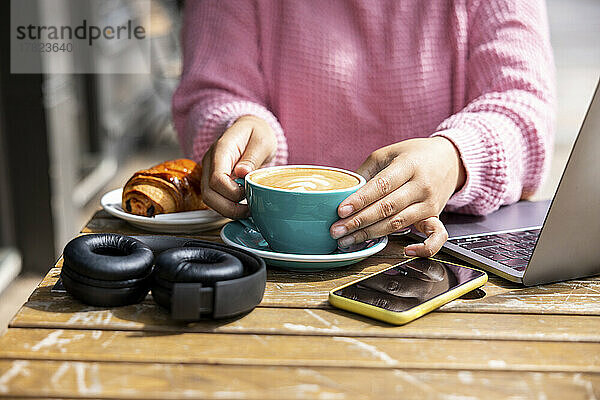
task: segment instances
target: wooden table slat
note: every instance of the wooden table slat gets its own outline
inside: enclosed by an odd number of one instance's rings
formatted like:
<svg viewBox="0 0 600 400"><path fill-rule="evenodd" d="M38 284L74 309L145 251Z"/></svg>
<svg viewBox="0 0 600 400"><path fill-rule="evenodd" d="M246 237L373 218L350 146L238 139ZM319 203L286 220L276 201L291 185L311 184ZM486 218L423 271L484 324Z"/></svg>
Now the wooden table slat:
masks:
<svg viewBox="0 0 600 400"><path fill-rule="evenodd" d="M471 338L505 340L576 341L600 341L600 316L547 315L433 312L407 325L396 327L358 315L339 310L334 310L260 307L239 319L224 321L206 321L189 324L181 324L170 319L168 312L151 301L112 309L105 309L85 306L67 296L52 299L51 295L47 301L37 300L27 302L11 321L11 327L153 331L180 332L253 333L262 334L313 335L375 336L386 337L445 338L467 339Z"/></svg>
<svg viewBox="0 0 600 400"><path fill-rule="evenodd" d="M202 398L209 399L238 398L251 399L299 399L314 398L338 400L347 399L408 399L438 398L450 393L454 399L505 399L509 397L516 399L536 398L541 399L591 399L600 395L600 375L585 373L546 373L460 370L456 371L390 369L386 370L364 369L360 371L361 379L357 379L356 371L345 368L304 368L273 366L268 367L208 365L138 364L120 364L64 361L0 360L0 396L10 388L12 396L56 398L71 397L89 398L156 399Z"/></svg>
<svg viewBox="0 0 600 400"><path fill-rule="evenodd" d="M209 333L183 333L48 329L31 329L11 328L0 340L1 358L85 361L187 363L243 365L277 365L322 367L460 369L485 370L513 370L559 372L600 372L600 343L475 340L353 337L333 336L254 335Z"/></svg>
<svg viewBox="0 0 600 400"><path fill-rule="evenodd" d="M525 287L505 281L492 275L489 282L482 289L487 293L484 298L473 300L457 299L440 308L440 312L469 312L502 313L582 315L600 315L600 281L597 277L532 287ZM293 307L332 309L327 300L329 290L351 281L386 268L399 260L387 259L369 259L352 268L331 270L313 274L296 273L278 270L270 270L264 297L261 306L278 308ZM62 260L58 260L55 268L51 269L45 278L29 299L40 307L46 304L63 304L71 298L68 294L50 293L52 287L58 279Z"/></svg>

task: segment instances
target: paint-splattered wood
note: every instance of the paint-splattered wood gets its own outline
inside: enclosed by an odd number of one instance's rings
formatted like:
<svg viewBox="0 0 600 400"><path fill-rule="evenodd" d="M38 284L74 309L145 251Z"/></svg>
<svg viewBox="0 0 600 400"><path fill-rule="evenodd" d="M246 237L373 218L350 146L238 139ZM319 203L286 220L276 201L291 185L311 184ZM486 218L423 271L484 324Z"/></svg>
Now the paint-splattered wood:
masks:
<svg viewBox="0 0 600 400"><path fill-rule="evenodd" d="M600 277L526 288L491 275L490 280L483 289L487 294L486 298L475 300L456 300L442 307L440 311L551 314L567 314L600 315ZM392 236L388 245L383 251L358 264L345 268L309 274L289 272L270 268L264 300L260 306L269 307L290 307L331 308L327 302L327 294L329 290L364 275L376 272L403 260L403 251L404 245L411 242L410 238ZM144 232L131 227L123 221L113 217L103 211L98 211L83 230L87 232L107 231L139 234ZM219 240L217 230L198 237L207 240ZM437 257L456 262L455 258L440 253Z"/></svg>
<svg viewBox="0 0 600 400"><path fill-rule="evenodd" d="M600 372L600 342L562 342L438 339L326 336L266 335L203 333L110 331L96 330L36 329L10 328L0 340L1 358L10 359L32 359L86 361L218 364L237 365L275 365L321 367L372 368L396 368L506 370L560 372Z"/></svg>
<svg viewBox="0 0 600 400"><path fill-rule="evenodd" d="M442 307L439 311L464 312L523 313L531 314L600 315L600 281L599 277L532 287L524 287L490 275L490 280L482 289L487 293L484 298L472 300L456 300ZM329 310L331 306L327 302L328 291L336 287L368 274L373 273L388 267L401 259L368 258L360 263L344 268L307 274L291 272L270 268L264 298L260 307L324 308ZM74 301L66 294L50 293L50 289L57 281L63 260L59 260L55 268L50 271L30 298L39 307L49 304L62 305ZM152 301L149 296L147 301Z"/></svg>
<svg viewBox="0 0 600 400"><path fill-rule="evenodd" d="M139 305L110 309L88 307L63 294L50 293L60 271L61 261L52 269L15 318L5 336L0 339L0 396L62 397L163 398L197 397L206 398L404 398L408 397L481 398L593 398L599 396L600 352L600 278L527 288L492 277L484 289L488 296L477 300L458 300L404 327L394 327L330 308L326 301L329 289L387 267L401 260L406 238L392 238L387 248L379 254L348 268L308 274L302 274L270 269L264 302L255 311L237 320L180 325L170 320L167 313L154 305L150 296ZM102 212L98 212L82 232L118 232L128 234L148 234ZM218 231L210 231L192 237L218 241Z"/></svg>
<svg viewBox="0 0 600 400"><path fill-rule="evenodd" d="M442 310L457 311L496 312L577 314L600 315L600 277L572 281L528 288L507 281L492 275L489 282L484 289L488 295L483 299L472 301L455 301L443 307ZM327 303L327 292L334 287L366 274L376 272L405 259L402 255L405 244L412 242L408 237L392 236L388 245L383 251L358 264L349 267L309 274L289 272L271 268L269 272L269 281L262 306L278 307L329 307ZM100 231L100 224L109 231L127 233L124 229L128 225L103 211L98 211L83 231L90 232ZM213 236L194 236L208 240L218 240L216 230ZM437 257L457 262L456 258L440 253ZM138 230L137 234L145 232Z"/></svg>
<svg viewBox="0 0 600 400"><path fill-rule="evenodd" d="M56 281L59 270L54 268L42 282L39 288L11 322L12 327L29 327L176 331L205 332L312 334L339 334L359 336L478 338L536 340L597 341L600 336L600 317L592 316L587 317L550 315L542 316L510 314L505 315L473 313L433 313L404 327L394 327L349 313L335 310L260 307L240 320L214 323L206 322L185 327L169 319L168 313L156 305L150 297L140 304L110 309L103 309L84 305L65 294L51 293L50 289Z"/></svg>
<svg viewBox="0 0 600 400"><path fill-rule="evenodd" d="M536 372L408 370L404 369L362 369L359 378L355 370L344 368L248 367L213 365L142 364L120 364L85 362L16 360L0 362L0 396L60 398L82 398L163 399L195 398L212 399L235 398L254 399L329 399L333 400L354 399L406 399L441 398L464 399L529 399L592 399L600 396L600 375L585 373L544 373Z"/></svg>
<svg viewBox="0 0 600 400"><path fill-rule="evenodd" d="M331 335L379 337L432 338L563 341L581 341L600 342L600 316L584 316L434 312L404 326L396 327L357 315L339 310L259 307L252 312L238 319L225 321L206 321L190 324L177 323L170 318L168 312L152 302L147 301L133 305L111 309L87 307L63 297L60 301L29 301L19 312L9 326L17 328L43 328L186 332L305 335Z"/></svg>

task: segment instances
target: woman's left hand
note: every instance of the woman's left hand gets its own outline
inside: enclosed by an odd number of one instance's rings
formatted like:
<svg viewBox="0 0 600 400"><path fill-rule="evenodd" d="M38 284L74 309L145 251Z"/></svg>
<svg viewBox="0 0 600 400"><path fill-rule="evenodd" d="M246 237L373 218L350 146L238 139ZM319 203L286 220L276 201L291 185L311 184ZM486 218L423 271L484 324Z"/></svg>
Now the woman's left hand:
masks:
<svg viewBox="0 0 600 400"><path fill-rule="evenodd" d="M357 171L369 181L359 190L345 199L338 208L338 213L341 219L332 225L330 231L332 237L343 247L370 239L387 235L414 224L415 228L429 236L424 243L406 246L405 255L428 257L433 255L439 251L447 239L448 235L441 221L437 218L453 193L464 185L466 175L458 151L451 141L443 137L432 137L406 140L377 150L370 155Z"/></svg>

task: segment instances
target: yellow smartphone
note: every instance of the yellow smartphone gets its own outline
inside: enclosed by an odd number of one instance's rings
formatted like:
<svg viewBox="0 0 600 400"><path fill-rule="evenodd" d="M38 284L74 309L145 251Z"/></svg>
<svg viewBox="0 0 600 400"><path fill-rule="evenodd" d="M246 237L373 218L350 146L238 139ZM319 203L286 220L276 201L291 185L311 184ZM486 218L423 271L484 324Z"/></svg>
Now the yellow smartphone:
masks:
<svg viewBox="0 0 600 400"><path fill-rule="evenodd" d="M333 306L396 325L402 325L415 319L485 284L488 278L485 272L472 268L432 258L413 258L402 262L382 271L334 289L329 292L329 301Z"/></svg>

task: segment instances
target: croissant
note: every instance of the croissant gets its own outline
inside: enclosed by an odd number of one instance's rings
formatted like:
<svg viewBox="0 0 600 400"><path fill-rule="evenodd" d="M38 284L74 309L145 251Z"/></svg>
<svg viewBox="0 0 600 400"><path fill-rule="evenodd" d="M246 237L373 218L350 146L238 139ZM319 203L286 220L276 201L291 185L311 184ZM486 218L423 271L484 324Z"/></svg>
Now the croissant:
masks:
<svg viewBox="0 0 600 400"><path fill-rule="evenodd" d="M208 208L202 200L200 185L201 179L201 165L189 159L180 159L163 162L148 169L136 172L126 183L122 195L122 208L129 213L151 217L158 214L197 210Z"/></svg>

